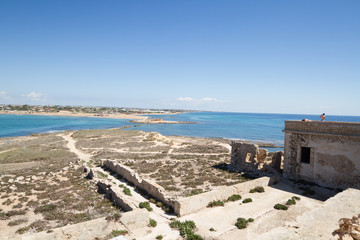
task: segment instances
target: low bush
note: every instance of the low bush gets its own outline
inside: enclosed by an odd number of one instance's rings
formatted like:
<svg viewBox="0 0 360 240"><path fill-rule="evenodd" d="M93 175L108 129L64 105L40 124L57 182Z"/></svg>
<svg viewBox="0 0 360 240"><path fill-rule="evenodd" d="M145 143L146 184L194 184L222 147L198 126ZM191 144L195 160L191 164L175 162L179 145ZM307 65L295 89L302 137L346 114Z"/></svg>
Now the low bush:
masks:
<svg viewBox="0 0 360 240"><path fill-rule="evenodd" d="M195 223L193 221L189 220L185 221L186 222L181 222L177 220L174 221L170 223L170 225L171 228L176 228L180 231L180 235L186 239L187 240L202 240L204 239L200 236L194 233L194 231L193 231L196 227Z"/></svg>
<svg viewBox="0 0 360 240"><path fill-rule="evenodd" d="M228 201L236 201L241 199L242 198L241 195L237 194L234 194L228 198Z"/></svg>
<svg viewBox="0 0 360 240"><path fill-rule="evenodd" d="M109 233L110 237L116 237L121 235L125 235L129 232L126 230L113 230L110 234Z"/></svg>
<svg viewBox="0 0 360 240"><path fill-rule="evenodd" d="M295 205L296 203L297 202L293 199L289 199L286 203L285 205Z"/></svg>
<svg viewBox="0 0 360 240"><path fill-rule="evenodd" d="M29 226L25 227L24 227L17 230L16 233L21 234L23 234L31 229L30 228Z"/></svg>
<svg viewBox="0 0 360 240"><path fill-rule="evenodd" d="M131 192L129 188L125 187L123 190L124 193L129 196L132 196Z"/></svg>
<svg viewBox="0 0 360 240"><path fill-rule="evenodd" d="M139 202L139 207L142 208L144 208L148 210L148 211L152 211L153 210L152 207L151 207L149 202L141 202L140 204Z"/></svg>
<svg viewBox="0 0 360 240"><path fill-rule="evenodd" d="M301 198L297 196L293 196L292 199L296 200L300 200Z"/></svg>
<svg viewBox="0 0 360 240"><path fill-rule="evenodd" d="M258 186L250 190L250 193L260 192L259 193L265 192L264 188L262 186Z"/></svg>
<svg viewBox="0 0 360 240"><path fill-rule="evenodd" d="M211 231L217 231L212 227L208 230Z"/></svg>
<svg viewBox="0 0 360 240"><path fill-rule="evenodd" d="M275 207L274 208L278 210L288 210L288 207L282 204L277 204L273 206Z"/></svg>
<svg viewBox="0 0 360 240"><path fill-rule="evenodd" d="M157 238L155 239L159 240L163 239L163 236L161 235L159 235L155 237Z"/></svg>
<svg viewBox="0 0 360 240"><path fill-rule="evenodd" d="M157 225L157 224L156 220L152 219L150 219L149 223L149 227L156 227Z"/></svg>
<svg viewBox="0 0 360 240"><path fill-rule="evenodd" d="M208 203L207 207L213 207L220 206L224 206L224 202L220 200L216 200L218 201L213 201Z"/></svg>
<svg viewBox="0 0 360 240"><path fill-rule="evenodd" d="M10 221L8 224L8 226L13 226L18 225L24 223L28 221L27 219L17 219L19 220Z"/></svg>
<svg viewBox="0 0 360 240"><path fill-rule="evenodd" d="M252 199L251 198L247 198L243 200L242 203L248 203L252 202Z"/></svg>
<svg viewBox="0 0 360 240"><path fill-rule="evenodd" d="M254 219L252 218L247 219L247 220L244 218L238 218L236 224L235 222L235 226L239 229L243 229L246 228L249 222L254 222Z"/></svg>

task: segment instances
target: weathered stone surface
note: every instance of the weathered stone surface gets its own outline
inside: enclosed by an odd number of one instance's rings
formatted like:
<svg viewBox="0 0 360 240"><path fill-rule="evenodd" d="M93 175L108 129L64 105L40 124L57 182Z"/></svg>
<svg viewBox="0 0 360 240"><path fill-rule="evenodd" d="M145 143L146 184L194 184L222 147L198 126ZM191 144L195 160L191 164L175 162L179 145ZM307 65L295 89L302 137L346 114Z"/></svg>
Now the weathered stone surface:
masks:
<svg viewBox="0 0 360 240"><path fill-rule="evenodd" d="M76 240L85 240L97 238L101 238L105 236L115 229L124 229L126 228L119 223L109 222L103 218L92 220L85 222L71 225L53 229L51 233L45 232L46 231L33 234L24 234L21 239L26 240L58 240L69 239Z"/></svg>
<svg viewBox="0 0 360 240"><path fill-rule="evenodd" d="M231 153L231 167L234 169L239 170L252 171L257 169L257 167L255 159L259 151L259 150L258 146L254 144L250 144L241 142L237 142L233 141L231 145L232 148Z"/></svg>
<svg viewBox="0 0 360 240"><path fill-rule="evenodd" d="M266 149L259 149L257 154L256 157L257 161L261 163L263 163L268 155L269 151Z"/></svg>
<svg viewBox="0 0 360 240"><path fill-rule="evenodd" d="M270 164L271 167L277 171L280 171L283 161L284 157L284 152L282 151L278 151L274 153L272 157L272 162Z"/></svg>
<svg viewBox="0 0 360 240"><path fill-rule="evenodd" d="M285 121L285 144L284 165L283 170L285 178L302 179L307 181L314 182L322 186L345 189L351 187L360 189L360 123L334 122L312 122L290 121ZM301 156L307 156L304 160Z"/></svg>
<svg viewBox="0 0 360 240"><path fill-rule="evenodd" d="M94 172L90 167L90 170L87 175L86 178L91 180L92 179L94 178Z"/></svg>
<svg viewBox="0 0 360 240"><path fill-rule="evenodd" d="M149 222L149 212L145 209L135 209L135 210L123 213L121 215L120 221L130 230L134 230L148 226Z"/></svg>

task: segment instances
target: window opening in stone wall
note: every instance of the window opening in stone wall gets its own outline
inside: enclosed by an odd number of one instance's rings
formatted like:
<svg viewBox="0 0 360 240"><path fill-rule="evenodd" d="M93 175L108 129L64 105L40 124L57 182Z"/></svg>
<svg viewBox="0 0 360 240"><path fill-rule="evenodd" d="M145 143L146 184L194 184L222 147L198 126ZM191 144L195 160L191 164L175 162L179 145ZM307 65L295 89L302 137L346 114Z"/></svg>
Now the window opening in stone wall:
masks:
<svg viewBox="0 0 360 240"><path fill-rule="evenodd" d="M311 148L307 147L301 147L301 162L304 163L308 163L309 165L310 161L310 156Z"/></svg>

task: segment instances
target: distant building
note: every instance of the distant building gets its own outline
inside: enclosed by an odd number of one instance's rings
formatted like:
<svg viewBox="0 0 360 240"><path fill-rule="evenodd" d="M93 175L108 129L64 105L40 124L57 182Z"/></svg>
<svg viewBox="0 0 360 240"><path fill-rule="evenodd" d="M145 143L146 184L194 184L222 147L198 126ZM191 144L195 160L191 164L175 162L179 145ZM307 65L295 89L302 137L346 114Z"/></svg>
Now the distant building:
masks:
<svg viewBox="0 0 360 240"><path fill-rule="evenodd" d="M360 123L338 122L322 122L314 121L310 122L294 121L285 121L285 128L284 130L285 136L283 174L287 178L307 180L318 184L324 186L336 188L344 188L351 187L360 189Z"/></svg>

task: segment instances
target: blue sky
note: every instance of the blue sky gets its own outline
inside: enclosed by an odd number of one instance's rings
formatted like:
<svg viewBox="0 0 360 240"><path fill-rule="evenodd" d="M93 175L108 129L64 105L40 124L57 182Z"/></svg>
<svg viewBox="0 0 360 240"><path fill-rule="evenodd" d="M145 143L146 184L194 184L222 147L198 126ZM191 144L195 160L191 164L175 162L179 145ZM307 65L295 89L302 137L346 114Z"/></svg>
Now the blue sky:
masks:
<svg viewBox="0 0 360 240"><path fill-rule="evenodd" d="M101 1L57 0L0 0L0 103L21 104L48 104L190 109L238 112L289 113L319 114L325 112L329 115L360 115L360 0L335 1L329 0L278 1L258 0L241 1L185 0Z"/></svg>

